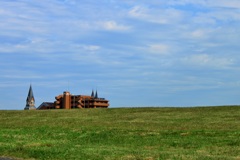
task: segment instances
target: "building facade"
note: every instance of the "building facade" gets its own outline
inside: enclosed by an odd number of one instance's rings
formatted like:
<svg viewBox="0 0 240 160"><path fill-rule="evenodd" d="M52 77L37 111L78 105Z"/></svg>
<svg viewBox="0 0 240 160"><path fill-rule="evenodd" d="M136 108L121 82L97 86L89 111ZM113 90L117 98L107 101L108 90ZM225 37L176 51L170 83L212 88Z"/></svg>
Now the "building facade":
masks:
<svg viewBox="0 0 240 160"><path fill-rule="evenodd" d="M43 102L38 108L39 110L48 109L65 109L84 108L108 108L109 106L109 101L104 98L99 98L96 90L95 94L93 90L91 95L74 95L69 92L70 91L66 91L62 94L55 97L56 101L54 103L48 102Z"/></svg>

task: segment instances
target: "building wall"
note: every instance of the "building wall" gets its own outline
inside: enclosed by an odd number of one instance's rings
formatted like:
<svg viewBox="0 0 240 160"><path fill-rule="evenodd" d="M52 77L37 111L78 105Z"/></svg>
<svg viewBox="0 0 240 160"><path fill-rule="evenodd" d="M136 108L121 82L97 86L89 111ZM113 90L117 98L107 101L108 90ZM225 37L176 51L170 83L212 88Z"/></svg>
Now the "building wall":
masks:
<svg viewBox="0 0 240 160"><path fill-rule="evenodd" d="M64 92L63 93L63 94L55 97L56 101L54 102L55 108L56 109L64 109L81 108L108 108L109 104L109 101L104 99L105 98L96 98L92 96L84 95L71 95L70 92L66 92L68 91Z"/></svg>
<svg viewBox="0 0 240 160"><path fill-rule="evenodd" d="M64 92L63 95L63 109L71 109L71 97L70 92Z"/></svg>

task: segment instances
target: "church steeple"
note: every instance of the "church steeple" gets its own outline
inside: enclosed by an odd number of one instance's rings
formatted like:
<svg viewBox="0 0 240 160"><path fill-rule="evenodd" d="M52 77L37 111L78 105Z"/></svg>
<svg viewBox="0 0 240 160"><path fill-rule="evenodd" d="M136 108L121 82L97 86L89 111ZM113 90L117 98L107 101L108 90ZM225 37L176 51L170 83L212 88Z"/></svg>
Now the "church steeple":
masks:
<svg viewBox="0 0 240 160"><path fill-rule="evenodd" d="M29 90L28 95L26 101L26 105L24 109L25 110L35 110L36 109L35 106L35 101L33 93L32 87L31 84Z"/></svg>
<svg viewBox="0 0 240 160"><path fill-rule="evenodd" d="M94 91L92 89L91 97L94 98Z"/></svg>
<svg viewBox="0 0 240 160"><path fill-rule="evenodd" d="M34 97L32 89L32 88L31 84L29 90L27 100L28 101L32 99L35 100Z"/></svg>
<svg viewBox="0 0 240 160"><path fill-rule="evenodd" d="M98 94L96 89L95 96L94 98L98 99Z"/></svg>

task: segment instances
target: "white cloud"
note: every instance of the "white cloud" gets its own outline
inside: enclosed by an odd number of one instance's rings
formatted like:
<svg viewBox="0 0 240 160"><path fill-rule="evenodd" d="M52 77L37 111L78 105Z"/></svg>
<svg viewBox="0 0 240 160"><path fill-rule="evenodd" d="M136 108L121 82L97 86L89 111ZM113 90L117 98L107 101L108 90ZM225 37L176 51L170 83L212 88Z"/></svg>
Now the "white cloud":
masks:
<svg viewBox="0 0 240 160"><path fill-rule="evenodd" d="M129 15L133 17L146 18L147 17L146 13L148 11L144 8L139 6L135 6L129 11Z"/></svg>
<svg viewBox="0 0 240 160"><path fill-rule="evenodd" d="M161 1L157 0L149 1L101 1L54 0L50 1L23 0L19 1L0 1L0 63L2 76L1 84L8 84L8 80L12 81L8 86L13 84L13 81L20 84L26 83L32 78L44 91L42 95L44 100L44 92L53 85L59 86L58 90L65 85L60 82L66 82L70 79L76 82L74 88L95 85L100 84L112 96L118 98L110 100L114 106L118 106L119 98L119 93L126 93L126 96L133 95L141 89L146 91L140 94L146 99L145 103L154 102L150 100L158 100L153 105L165 104L172 105L172 99L178 98L179 94L174 94L184 90L186 97L185 101L194 104L188 96L192 95L193 91L210 88L212 92L217 86L213 85L220 79L226 85L230 78L233 83L239 81L239 77L236 73L239 67L237 63L240 59L238 52L240 48L238 43L240 35L239 23L240 17L238 0L220 0L216 2L212 0L175 0ZM132 96L131 103L141 103L145 100L139 101L139 96ZM158 95L169 97L168 102ZM130 100L119 102L124 105L128 104ZM48 94L56 95L52 89ZM127 93L129 85L132 91Z"/></svg>
<svg viewBox="0 0 240 160"><path fill-rule="evenodd" d="M240 7L240 1L238 0L218 0L218 1L217 3L212 0L207 0L206 3L207 5L215 7L231 8L235 8L239 9Z"/></svg>
<svg viewBox="0 0 240 160"><path fill-rule="evenodd" d="M164 44L152 44L150 45L149 46L149 50L152 54L153 53L161 55L166 55L171 53L169 53L170 51L170 47L168 45Z"/></svg>
<svg viewBox="0 0 240 160"><path fill-rule="evenodd" d="M205 29L201 28L200 29L196 29L196 30L190 32L190 37L194 39L206 39L210 37L213 31L209 29Z"/></svg>
<svg viewBox="0 0 240 160"><path fill-rule="evenodd" d="M196 30L192 32L192 36L197 38L201 38L206 36L206 33L202 30Z"/></svg>
<svg viewBox="0 0 240 160"><path fill-rule="evenodd" d="M212 0L170 0L166 2L167 4L172 5L186 5L188 4L199 5L207 7L214 7L231 8L240 8L240 4L239 0L218 0L216 4L216 1Z"/></svg>
<svg viewBox="0 0 240 160"><path fill-rule="evenodd" d="M84 45L83 48L88 51L96 51L100 49L102 47L95 45Z"/></svg>
<svg viewBox="0 0 240 160"><path fill-rule="evenodd" d="M117 22L113 21L102 21L104 22L100 22L96 23L99 24L100 28L102 28L106 30L113 31L125 31L130 29L130 27L125 25L119 24Z"/></svg>
<svg viewBox="0 0 240 160"><path fill-rule="evenodd" d="M218 68L227 68L234 64L234 60L231 58L229 58L213 56L206 54L196 54L188 56L187 56L184 58L182 60L183 63L192 65L193 66L209 67Z"/></svg>
<svg viewBox="0 0 240 160"><path fill-rule="evenodd" d="M183 18L183 12L182 12L179 10L172 8L164 8L158 9L160 8L151 8L140 6L134 6L134 7L130 9L128 13L130 17L131 17L154 23L163 24L174 24L182 20Z"/></svg>

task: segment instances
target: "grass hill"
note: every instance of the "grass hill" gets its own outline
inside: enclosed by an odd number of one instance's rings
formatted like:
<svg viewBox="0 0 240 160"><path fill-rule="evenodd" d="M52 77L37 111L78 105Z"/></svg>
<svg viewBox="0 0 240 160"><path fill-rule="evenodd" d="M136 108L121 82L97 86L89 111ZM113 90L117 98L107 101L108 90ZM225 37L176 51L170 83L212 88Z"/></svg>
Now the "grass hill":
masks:
<svg viewBox="0 0 240 160"><path fill-rule="evenodd" d="M84 159L109 160L116 159L127 160L144 159L148 160L161 159L230 159L240 159L240 106L226 106L224 107L208 107L186 108L130 108L108 109L89 109L34 111L0 111L0 157L11 157L23 159Z"/></svg>

